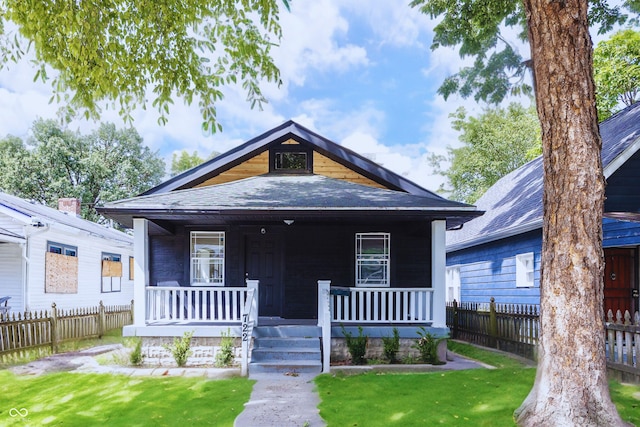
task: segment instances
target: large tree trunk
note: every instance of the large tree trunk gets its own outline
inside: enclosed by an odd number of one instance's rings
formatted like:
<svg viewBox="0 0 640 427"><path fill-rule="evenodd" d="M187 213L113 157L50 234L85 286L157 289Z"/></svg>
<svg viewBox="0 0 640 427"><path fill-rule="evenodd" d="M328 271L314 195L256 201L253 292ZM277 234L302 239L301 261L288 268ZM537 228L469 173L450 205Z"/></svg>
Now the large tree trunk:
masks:
<svg viewBox="0 0 640 427"><path fill-rule="evenodd" d="M601 160L601 141L598 128L592 67L592 45L587 18L588 0L524 0L532 53L537 107L542 129L544 176L544 218L541 275L541 327L538 369L535 383L529 395L515 414L518 424L524 426L609 426L624 425L610 398L607 380L604 333L603 292L602 215L604 199L604 181Z"/></svg>

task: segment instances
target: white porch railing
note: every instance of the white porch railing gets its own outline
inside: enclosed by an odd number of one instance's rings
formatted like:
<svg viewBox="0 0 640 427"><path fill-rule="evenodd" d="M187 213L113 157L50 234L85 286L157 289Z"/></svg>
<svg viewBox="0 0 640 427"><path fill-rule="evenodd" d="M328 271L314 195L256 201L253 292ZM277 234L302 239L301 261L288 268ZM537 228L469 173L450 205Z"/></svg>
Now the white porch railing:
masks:
<svg viewBox="0 0 640 427"><path fill-rule="evenodd" d="M235 322L240 323L242 319L242 311L250 289L246 287L161 287L153 286L146 288L146 323L181 321L189 322L194 321L199 321L211 323L226 323Z"/></svg>
<svg viewBox="0 0 640 427"><path fill-rule="evenodd" d="M331 288L329 280L318 280L318 325L322 330L323 373L330 372L331 336L331 323L348 324L378 324L382 323L391 324L422 324L433 323L433 310L434 290L430 288Z"/></svg>
<svg viewBox="0 0 640 427"><path fill-rule="evenodd" d="M374 323L387 323L402 324L419 323L423 324L433 322L433 288L358 288L334 288L330 295L330 303L331 321L344 324L353 323L361 324Z"/></svg>

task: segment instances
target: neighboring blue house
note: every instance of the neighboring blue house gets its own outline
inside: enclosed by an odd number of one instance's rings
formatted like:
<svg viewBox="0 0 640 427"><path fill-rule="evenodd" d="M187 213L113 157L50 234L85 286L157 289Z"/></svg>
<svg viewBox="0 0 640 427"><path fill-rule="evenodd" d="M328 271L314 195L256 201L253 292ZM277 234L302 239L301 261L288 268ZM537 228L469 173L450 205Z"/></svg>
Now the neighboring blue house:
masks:
<svg viewBox="0 0 640 427"><path fill-rule="evenodd" d="M447 232L447 300L488 303L492 296L499 303L515 303L540 304L540 267L543 214L542 210L543 174L542 161L539 157L507 175L494 184L477 203L477 208L487 213L464 224L461 229ZM607 186L603 227L603 245L605 249L605 309L638 311L638 258L640 241L640 102L620 112L599 125L603 142L602 159Z"/></svg>

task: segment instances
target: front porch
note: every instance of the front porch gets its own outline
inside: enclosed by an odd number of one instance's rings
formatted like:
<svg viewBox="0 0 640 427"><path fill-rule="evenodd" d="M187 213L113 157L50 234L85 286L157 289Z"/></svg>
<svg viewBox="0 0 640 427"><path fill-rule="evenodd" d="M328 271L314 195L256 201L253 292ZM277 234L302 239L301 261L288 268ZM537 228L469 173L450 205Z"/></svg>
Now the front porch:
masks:
<svg viewBox="0 0 640 427"><path fill-rule="evenodd" d="M343 327L348 331L357 333L357 328L362 327L365 334L373 339L391 336L393 328L397 326L402 338L416 338L418 327L424 327L439 337L447 337L448 329L444 326L434 324L434 288L358 288L331 287L331 282L326 280L318 281L318 302L316 319L287 319L269 316L259 316L259 280L247 280L247 287L210 287L150 286L145 288L145 304L136 305L134 309L134 324L124 327L123 335L128 336L163 338L178 337L189 331L197 339L221 337L225 334L241 338L242 347L241 354L243 375L248 372L253 341L260 335L275 333L285 335L301 335L294 332L296 326L305 336L314 335L306 331L310 326L314 327L321 344L322 370L328 372L332 355L332 340L343 338ZM259 327L268 332L255 333Z"/></svg>

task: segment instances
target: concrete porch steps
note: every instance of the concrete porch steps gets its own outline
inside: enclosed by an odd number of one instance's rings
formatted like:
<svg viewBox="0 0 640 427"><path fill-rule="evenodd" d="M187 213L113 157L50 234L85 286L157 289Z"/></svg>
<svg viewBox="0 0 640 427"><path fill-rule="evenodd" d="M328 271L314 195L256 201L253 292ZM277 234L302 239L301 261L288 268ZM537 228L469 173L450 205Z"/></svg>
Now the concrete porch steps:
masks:
<svg viewBox="0 0 640 427"><path fill-rule="evenodd" d="M249 369L250 374L255 373L320 373L322 369L320 341L319 335L321 330L317 327L307 326L278 326L258 327L254 329L254 338Z"/></svg>

